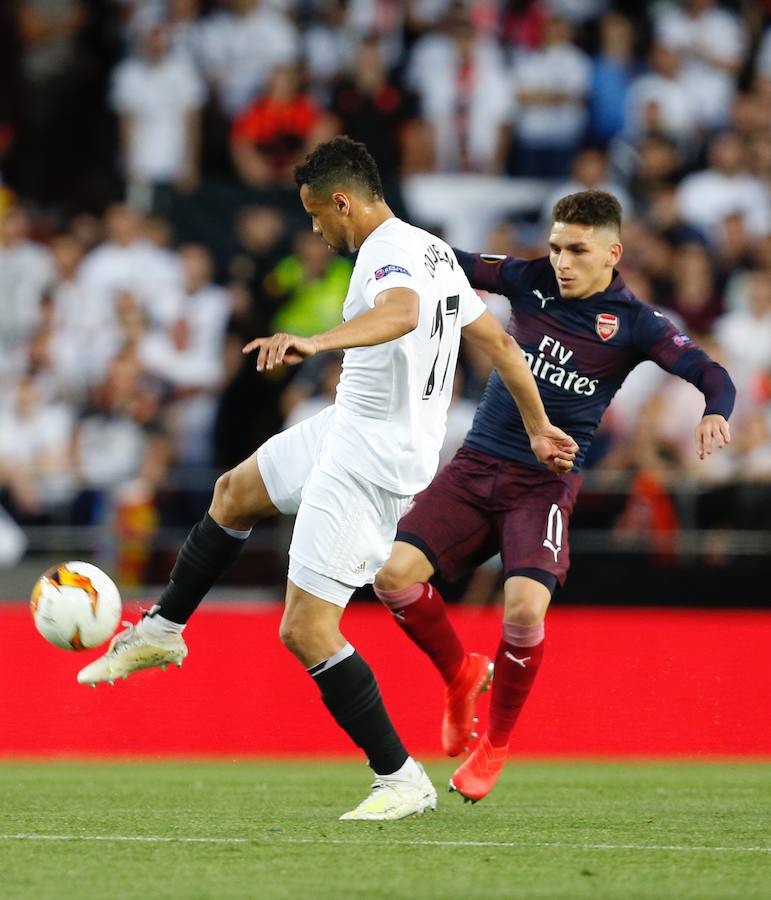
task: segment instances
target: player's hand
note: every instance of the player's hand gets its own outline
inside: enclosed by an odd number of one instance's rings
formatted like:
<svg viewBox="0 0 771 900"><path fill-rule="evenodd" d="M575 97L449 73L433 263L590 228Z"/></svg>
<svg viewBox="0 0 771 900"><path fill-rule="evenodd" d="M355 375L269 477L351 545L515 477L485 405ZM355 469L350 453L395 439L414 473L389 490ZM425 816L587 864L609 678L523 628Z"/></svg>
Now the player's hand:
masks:
<svg viewBox="0 0 771 900"><path fill-rule="evenodd" d="M538 460L551 471L559 475L569 472L573 467L574 460L578 449L577 443L565 432L549 423L530 436L531 449Z"/></svg>
<svg viewBox="0 0 771 900"><path fill-rule="evenodd" d="M719 450L731 441L729 423L722 415L712 414L703 417L695 432L697 456L703 460L706 456L711 454L713 449L713 442Z"/></svg>
<svg viewBox="0 0 771 900"><path fill-rule="evenodd" d="M256 339L247 344L241 352L247 354L259 348L256 366L257 371L270 370L279 365L295 365L318 352L316 341L312 338L307 338L284 333L278 333L270 337Z"/></svg>

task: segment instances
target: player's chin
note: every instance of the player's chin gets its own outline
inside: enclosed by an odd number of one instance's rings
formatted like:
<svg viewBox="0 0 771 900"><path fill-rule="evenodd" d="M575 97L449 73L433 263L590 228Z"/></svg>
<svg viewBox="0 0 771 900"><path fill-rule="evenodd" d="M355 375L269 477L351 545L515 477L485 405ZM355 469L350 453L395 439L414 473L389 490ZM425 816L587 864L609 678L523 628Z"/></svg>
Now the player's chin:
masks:
<svg viewBox="0 0 771 900"><path fill-rule="evenodd" d="M343 255L348 253L348 247L341 241L322 235L323 239L327 244L327 249L331 252Z"/></svg>
<svg viewBox="0 0 771 900"><path fill-rule="evenodd" d="M566 299L572 299L581 296L581 290L572 282L565 284L558 284L558 288L561 298Z"/></svg>

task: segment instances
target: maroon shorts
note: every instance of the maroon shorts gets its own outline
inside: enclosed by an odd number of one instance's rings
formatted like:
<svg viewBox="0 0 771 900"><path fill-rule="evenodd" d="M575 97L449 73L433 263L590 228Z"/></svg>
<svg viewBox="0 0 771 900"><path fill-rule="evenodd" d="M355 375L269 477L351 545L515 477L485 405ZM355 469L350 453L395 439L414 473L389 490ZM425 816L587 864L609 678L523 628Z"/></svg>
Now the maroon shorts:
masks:
<svg viewBox="0 0 771 900"><path fill-rule="evenodd" d="M499 459L468 448L461 448L450 463L441 471L427 489L416 497L414 504L400 520L396 539L414 545L426 555L439 575L447 581L453 581L501 551L505 578L527 569L550 573L563 585L569 566L568 523L581 482L581 476L574 473L559 477L546 470Z"/></svg>

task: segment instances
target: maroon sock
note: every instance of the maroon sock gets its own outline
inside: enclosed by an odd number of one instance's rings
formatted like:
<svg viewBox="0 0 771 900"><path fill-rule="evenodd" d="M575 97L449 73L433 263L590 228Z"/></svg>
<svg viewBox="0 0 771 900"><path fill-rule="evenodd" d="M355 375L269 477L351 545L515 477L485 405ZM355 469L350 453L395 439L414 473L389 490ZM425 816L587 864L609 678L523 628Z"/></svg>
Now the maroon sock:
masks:
<svg viewBox="0 0 771 900"><path fill-rule="evenodd" d="M430 657L446 684L450 683L462 666L466 655L462 644L447 615L445 604L439 592L430 584L416 584L400 590L386 591L375 589L376 596L392 611L394 619L413 641Z"/></svg>
<svg viewBox="0 0 771 900"><path fill-rule="evenodd" d="M530 691L542 659L544 643L544 629L542 624L533 626L521 626L504 622L504 633L496 655L490 707L490 719L487 736L494 747L507 746L511 732Z"/></svg>

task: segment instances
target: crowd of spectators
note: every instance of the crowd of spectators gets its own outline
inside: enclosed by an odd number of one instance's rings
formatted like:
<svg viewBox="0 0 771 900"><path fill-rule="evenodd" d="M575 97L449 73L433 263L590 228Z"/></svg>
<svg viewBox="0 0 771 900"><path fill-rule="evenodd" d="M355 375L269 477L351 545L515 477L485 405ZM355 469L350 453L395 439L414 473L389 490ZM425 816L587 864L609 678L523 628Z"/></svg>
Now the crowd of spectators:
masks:
<svg viewBox="0 0 771 900"><path fill-rule="evenodd" d="M472 249L531 256L543 254L551 204L563 194L593 186L612 191L621 199L625 217L623 274L638 296L664 310L729 369L739 389L731 449L698 465L690 436L702 410L699 392L647 363L639 367L619 394L601 427L589 462L595 473L626 471L632 484L626 502L609 523L622 539L675 529L680 517L670 486L686 481L702 487L695 524L771 529L767 487L771 482L771 5L689 0L643 4L594 0L404 0L15 0L0 11L0 383L0 563L21 551L12 525L114 523L128 535L149 534L166 513L158 501L170 472L210 470L235 464L282 425L310 413L332 396L340 362L334 357L275 375L257 375L240 350L246 340L275 328L311 334L337 322L353 262L330 255L305 222L293 183L293 166L315 143L341 131L366 142L380 165L387 197L398 213L452 236L452 223L410 207L410 187L433 177L457 221L468 217L462 186L499 199ZM483 362L465 353L446 453L461 441L486 375ZM507 189L518 184L535 186L528 202L506 209ZM505 321L508 304L488 298Z"/></svg>

